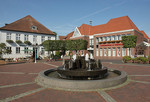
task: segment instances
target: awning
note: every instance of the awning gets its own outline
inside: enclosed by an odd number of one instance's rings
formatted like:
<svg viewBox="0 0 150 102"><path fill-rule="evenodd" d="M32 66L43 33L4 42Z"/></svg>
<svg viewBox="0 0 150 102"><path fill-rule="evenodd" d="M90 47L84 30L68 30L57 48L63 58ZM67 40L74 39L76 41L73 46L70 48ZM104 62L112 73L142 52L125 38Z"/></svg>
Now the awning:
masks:
<svg viewBox="0 0 150 102"><path fill-rule="evenodd" d="M21 50L24 51L34 51L30 49L24 49L26 50Z"/></svg>

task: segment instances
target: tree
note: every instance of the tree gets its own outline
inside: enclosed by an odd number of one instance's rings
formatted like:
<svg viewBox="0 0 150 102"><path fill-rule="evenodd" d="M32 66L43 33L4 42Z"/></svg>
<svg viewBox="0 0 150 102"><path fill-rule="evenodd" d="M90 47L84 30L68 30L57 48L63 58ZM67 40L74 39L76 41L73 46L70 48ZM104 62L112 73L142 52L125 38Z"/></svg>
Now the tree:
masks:
<svg viewBox="0 0 150 102"><path fill-rule="evenodd" d="M0 43L0 57L1 59L1 55L7 53L11 53L11 51L6 48L6 44L4 43Z"/></svg>
<svg viewBox="0 0 150 102"><path fill-rule="evenodd" d="M122 39L123 47L125 48L129 48L129 52L130 52L130 48L135 48L136 46L137 38L138 37L133 35L131 36L123 36Z"/></svg>
<svg viewBox="0 0 150 102"><path fill-rule="evenodd" d="M60 51L60 49L63 53L64 55L66 51L67 50L71 50L71 51L75 50L77 53L78 49L79 51L82 50L86 50L87 48L87 44L89 43L85 40L80 39L78 40L64 40L66 41L62 40L47 40L42 43L42 44L44 47L46 51L52 51L53 54L53 51Z"/></svg>
<svg viewBox="0 0 150 102"><path fill-rule="evenodd" d="M55 41L57 37L57 33L56 32L52 32L55 34Z"/></svg>
<svg viewBox="0 0 150 102"><path fill-rule="evenodd" d="M76 51L77 54L77 51L84 50L88 49L87 48L87 44L89 43L85 40L79 39L77 40L67 40L66 43L66 49L69 50L74 51L72 50Z"/></svg>

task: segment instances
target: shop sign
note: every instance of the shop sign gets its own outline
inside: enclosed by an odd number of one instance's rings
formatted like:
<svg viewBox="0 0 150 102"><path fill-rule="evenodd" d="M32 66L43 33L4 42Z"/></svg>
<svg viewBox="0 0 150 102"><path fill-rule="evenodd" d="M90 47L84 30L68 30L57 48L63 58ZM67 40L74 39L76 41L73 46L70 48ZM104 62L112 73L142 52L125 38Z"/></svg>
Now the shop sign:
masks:
<svg viewBox="0 0 150 102"><path fill-rule="evenodd" d="M119 46L124 44L102 44L99 46Z"/></svg>

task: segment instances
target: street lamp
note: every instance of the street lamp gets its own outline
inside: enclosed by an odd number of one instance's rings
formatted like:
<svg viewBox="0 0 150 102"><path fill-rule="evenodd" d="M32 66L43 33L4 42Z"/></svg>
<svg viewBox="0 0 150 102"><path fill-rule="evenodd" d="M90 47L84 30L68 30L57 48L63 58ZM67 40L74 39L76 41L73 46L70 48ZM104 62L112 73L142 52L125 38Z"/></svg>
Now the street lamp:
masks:
<svg viewBox="0 0 150 102"><path fill-rule="evenodd" d="M35 52L34 56L35 54L35 62L33 63L38 63L36 61L36 57L38 45L37 43L33 45Z"/></svg>

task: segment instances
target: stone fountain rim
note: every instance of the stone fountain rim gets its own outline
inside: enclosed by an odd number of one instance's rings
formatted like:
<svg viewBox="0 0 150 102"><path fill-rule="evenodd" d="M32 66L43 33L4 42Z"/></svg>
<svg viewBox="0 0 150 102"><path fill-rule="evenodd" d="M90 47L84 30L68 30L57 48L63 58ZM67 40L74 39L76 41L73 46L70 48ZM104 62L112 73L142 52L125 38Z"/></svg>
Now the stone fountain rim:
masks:
<svg viewBox="0 0 150 102"><path fill-rule="evenodd" d="M46 76L45 74L48 73L53 72L58 70L56 69L48 69L50 70L45 70L40 72L37 77L36 80L37 84L38 84L47 88L61 89L64 90L92 90L104 88L107 88L122 84L123 83L127 80L127 76L126 72L113 69L107 69L110 71L118 74L120 76L107 79L93 80L72 80L60 79Z"/></svg>

